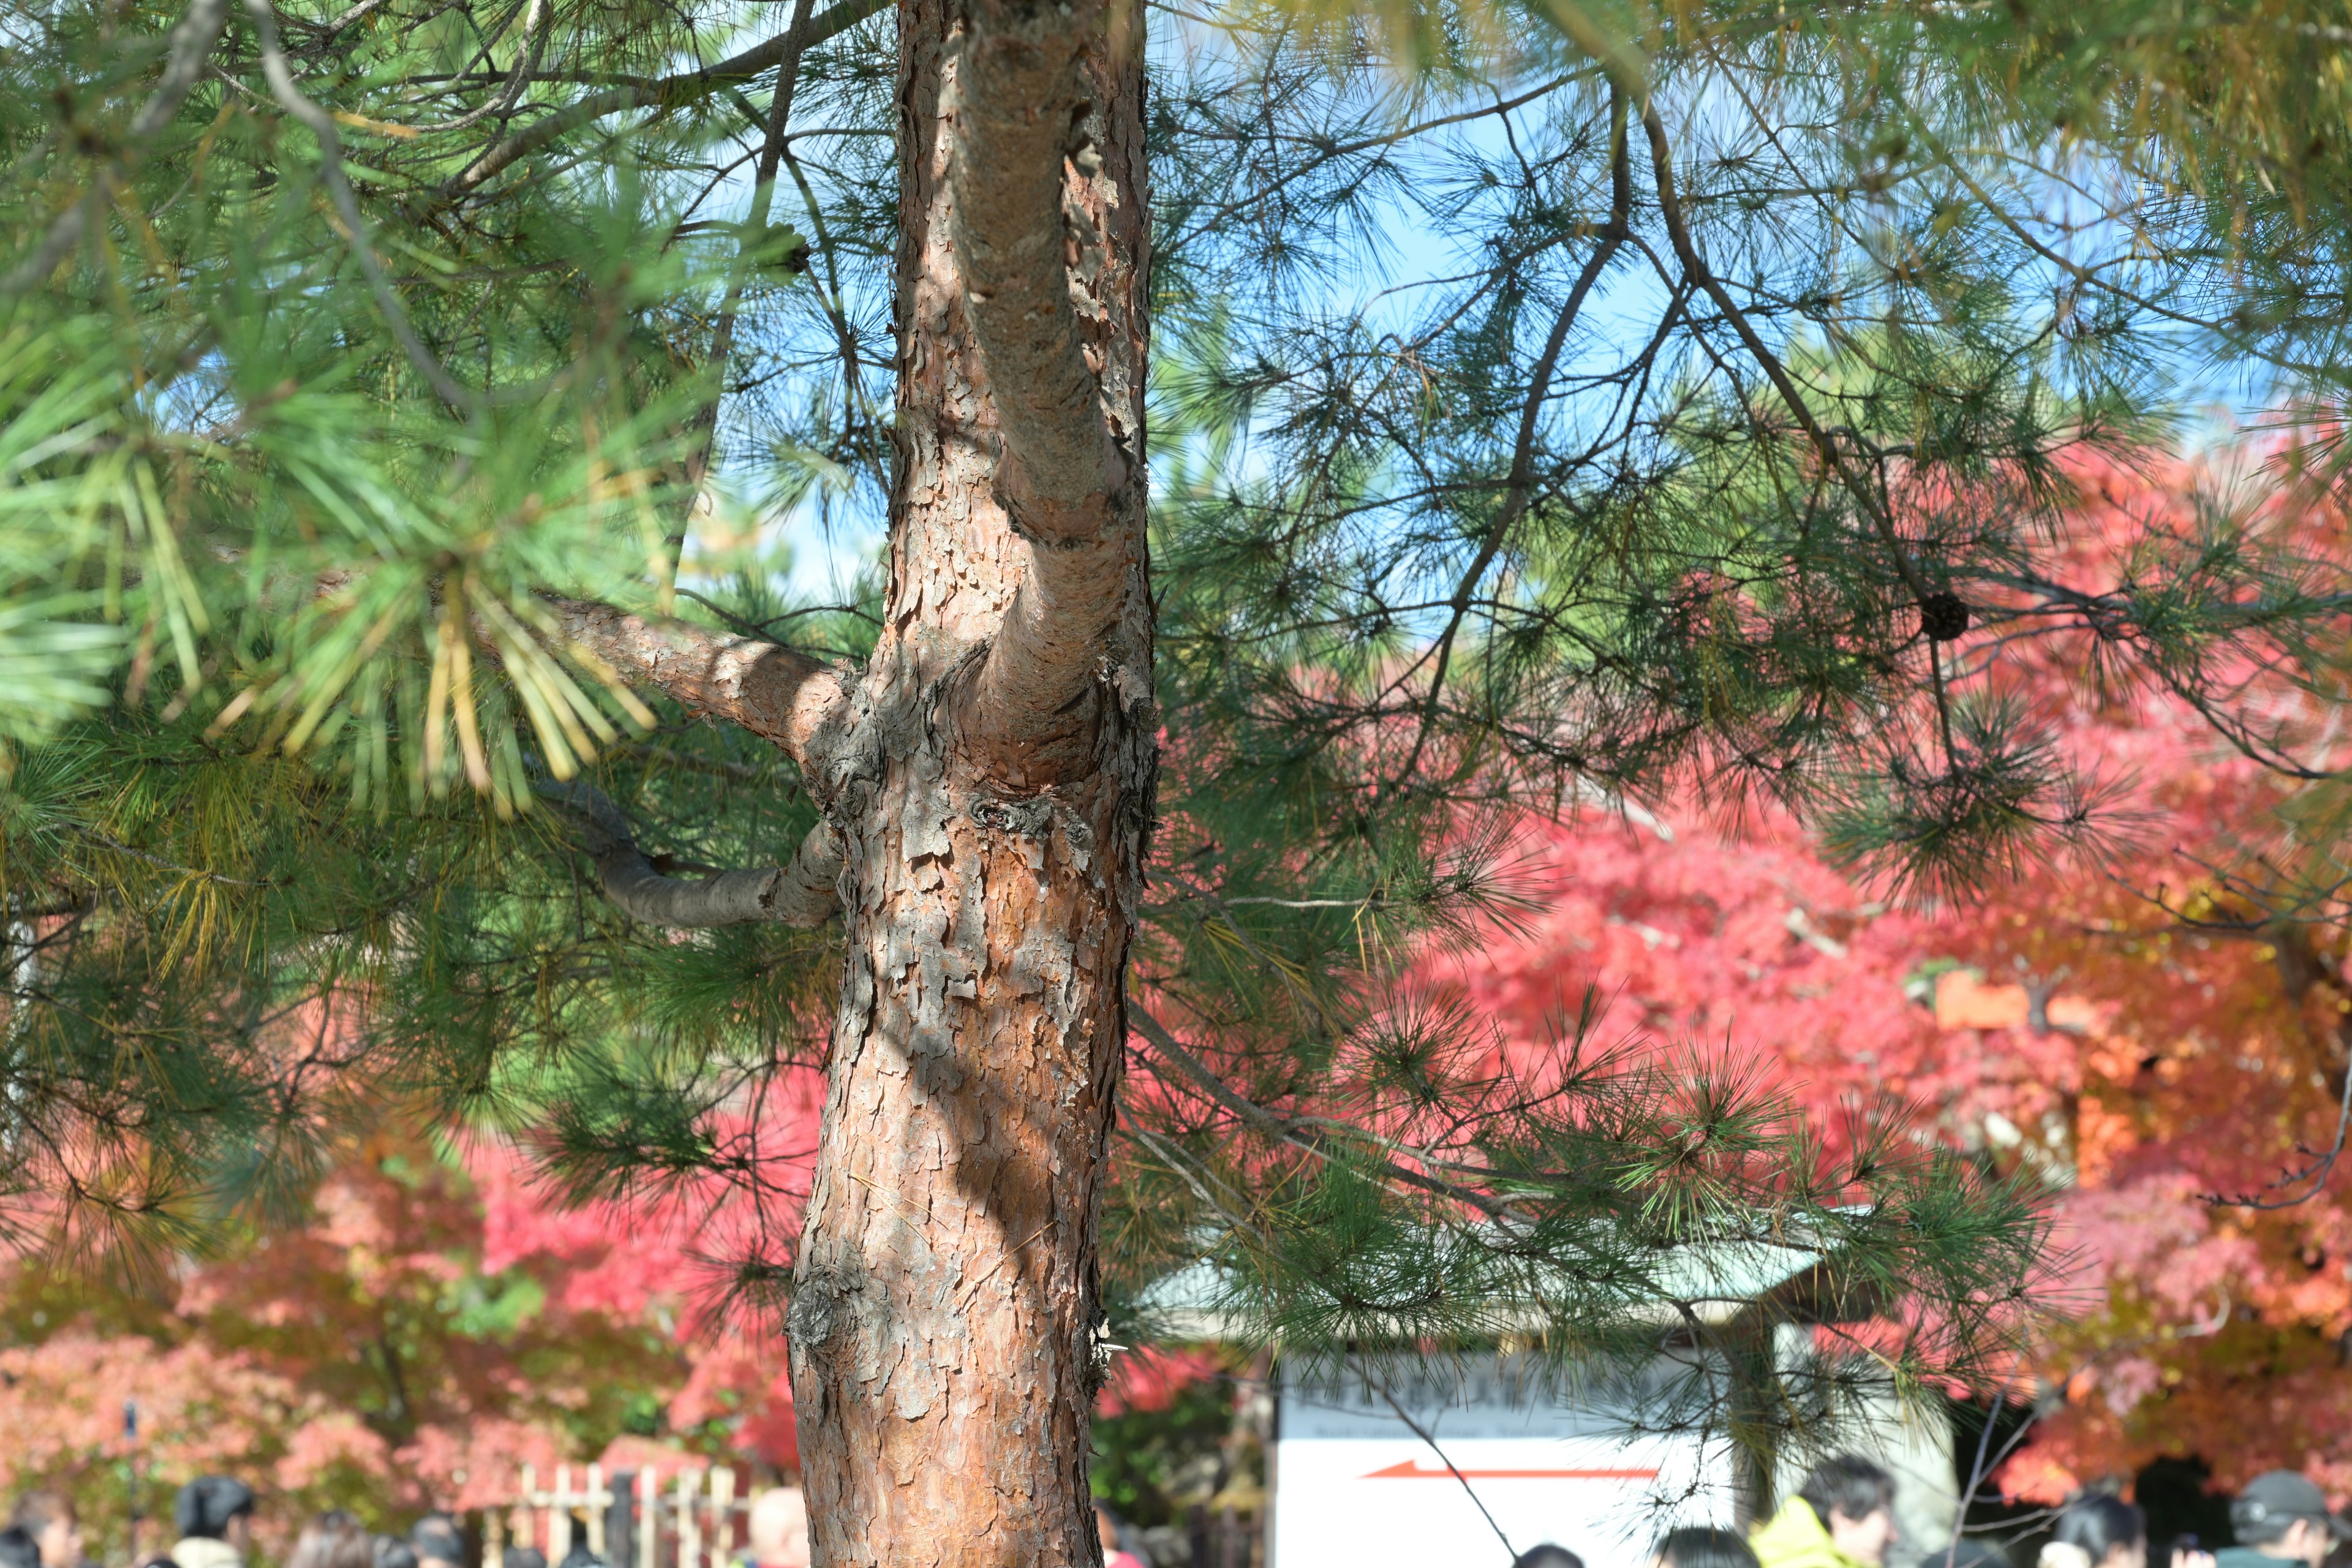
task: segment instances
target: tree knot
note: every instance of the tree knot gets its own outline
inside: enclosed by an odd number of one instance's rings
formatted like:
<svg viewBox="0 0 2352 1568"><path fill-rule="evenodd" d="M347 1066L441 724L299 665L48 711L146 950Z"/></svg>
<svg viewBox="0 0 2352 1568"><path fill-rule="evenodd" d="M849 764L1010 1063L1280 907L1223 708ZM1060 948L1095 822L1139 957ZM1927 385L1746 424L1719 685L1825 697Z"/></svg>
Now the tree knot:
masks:
<svg viewBox="0 0 2352 1568"><path fill-rule="evenodd" d="M1053 802L1042 796L1026 799L979 798L969 806L967 815L977 826L1021 837L1034 837L1043 836L1054 819Z"/></svg>
<svg viewBox="0 0 2352 1568"><path fill-rule="evenodd" d="M860 1280L839 1268L819 1267L806 1269L793 1290L792 1304L786 1315L786 1331L792 1342L813 1358L822 1360L831 1356L836 1342L854 1325L857 1311L853 1298L860 1293Z"/></svg>

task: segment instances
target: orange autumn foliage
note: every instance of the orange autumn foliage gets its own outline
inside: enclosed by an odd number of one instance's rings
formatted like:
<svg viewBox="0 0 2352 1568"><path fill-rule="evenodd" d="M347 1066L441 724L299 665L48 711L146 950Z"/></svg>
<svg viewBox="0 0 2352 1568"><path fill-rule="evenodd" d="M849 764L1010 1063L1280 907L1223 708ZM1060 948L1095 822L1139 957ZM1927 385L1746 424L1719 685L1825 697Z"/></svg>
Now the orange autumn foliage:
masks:
<svg viewBox="0 0 2352 1568"><path fill-rule="evenodd" d="M94 1547L121 1544L132 1485L149 1516L167 1519L173 1489L207 1470L239 1475L262 1493L259 1531L265 1552L282 1550L304 1518L324 1507L351 1507L373 1526L399 1525L427 1508L477 1509L512 1498L521 1465L602 1460L614 1467L730 1458L789 1468L797 1457L781 1340L719 1295L710 1255L745 1221L735 1195L711 1184L675 1203L562 1208L544 1193L512 1144L483 1137L440 1153L423 1138L384 1133L353 1145L320 1184L302 1224L243 1231L210 1258L173 1259L159 1279L53 1270L26 1257L0 1266L0 1492L41 1483L61 1486L83 1507ZM773 1130L814 1124L813 1074L777 1085L764 1109ZM124 1438L125 1403L140 1411L135 1448Z"/></svg>

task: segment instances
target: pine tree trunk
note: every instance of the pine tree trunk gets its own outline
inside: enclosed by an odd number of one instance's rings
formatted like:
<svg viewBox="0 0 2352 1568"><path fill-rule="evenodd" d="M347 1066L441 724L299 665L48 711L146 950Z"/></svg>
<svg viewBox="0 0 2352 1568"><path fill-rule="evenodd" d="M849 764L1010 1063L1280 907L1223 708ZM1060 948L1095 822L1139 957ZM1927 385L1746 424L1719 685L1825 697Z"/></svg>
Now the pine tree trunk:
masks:
<svg viewBox="0 0 2352 1568"><path fill-rule="evenodd" d="M1085 1475L1098 1315L1095 1233L1125 1030L1122 987L1155 768L1141 489L1145 248L1139 16L1091 6L992 6L983 0L903 0L900 9L901 214L898 448L886 632L850 707L858 743L821 784L845 844L842 890L848 951L819 1154L791 1314L793 1370L817 1564L1083 1564L1099 1561Z"/></svg>

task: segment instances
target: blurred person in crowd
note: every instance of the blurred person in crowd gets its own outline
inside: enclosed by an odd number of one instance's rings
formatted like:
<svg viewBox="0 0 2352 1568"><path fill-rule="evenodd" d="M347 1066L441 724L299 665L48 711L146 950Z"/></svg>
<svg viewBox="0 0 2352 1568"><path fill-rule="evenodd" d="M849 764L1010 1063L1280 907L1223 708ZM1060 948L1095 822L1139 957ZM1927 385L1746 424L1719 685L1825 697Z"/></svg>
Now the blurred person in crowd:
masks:
<svg viewBox="0 0 2352 1568"><path fill-rule="evenodd" d="M752 1500L748 1517L746 1562L750 1568L807 1568L811 1562L808 1521L803 1493L797 1488L776 1487L761 1491Z"/></svg>
<svg viewBox="0 0 2352 1568"><path fill-rule="evenodd" d="M1519 1554L1514 1561L1513 1568L1586 1568L1583 1561L1578 1554L1558 1544L1547 1542L1538 1544Z"/></svg>
<svg viewBox="0 0 2352 1568"><path fill-rule="evenodd" d="M318 1514L304 1527L284 1568L376 1568L376 1541L352 1514L339 1508Z"/></svg>
<svg viewBox="0 0 2352 1568"><path fill-rule="evenodd" d="M544 1552L533 1546L523 1545L504 1547L501 1561L502 1568L549 1568Z"/></svg>
<svg viewBox="0 0 2352 1568"><path fill-rule="evenodd" d="M305 1526L284 1568L376 1568L376 1542L353 1514L340 1509L319 1513Z"/></svg>
<svg viewBox="0 0 2352 1568"><path fill-rule="evenodd" d="M1660 1539L1654 1551L1654 1568L1758 1568L1758 1559L1745 1538L1732 1529L1711 1527L1687 1527L1672 1531Z"/></svg>
<svg viewBox="0 0 2352 1568"><path fill-rule="evenodd" d="M557 1568L604 1568L604 1560L589 1547L585 1519L575 1513L571 1520L571 1544Z"/></svg>
<svg viewBox="0 0 2352 1568"><path fill-rule="evenodd" d="M2089 1493L2066 1504L2056 1519L2052 1541L2041 1548L2037 1568L2147 1568L2147 1537L2145 1514L2136 1506L2111 1496Z"/></svg>
<svg viewBox="0 0 2352 1568"><path fill-rule="evenodd" d="M418 1568L464 1568L466 1551L462 1530L457 1521L448 1514L435 1511L423 1516L411 1528L407 1541L414 1551Z"/></svg>
<svg viewBox="0 0 2352 1568"><path fill-rule="evenodd" d="M1147 1568L1138 1555L1125 1549L1123 1542L1123 1526L1115 1514L1105 1505L1096 1502L1094 1510L1105 1568Z"/></svg>
<svg viewBox="0 0 2352 1568"><path fill-rule="evenodd" d="M1851 1454L1832 1457L1814 1468L1791 1499L1769 1520L1751 1533L1748 1541L1762 1568L1880 1568L1896 1534L1893 1516L1894 1481L1886 1470L1865 1459Z"/></svg>
<svg viewBox="0 0 2352 1568"><path fill-rule="evenodd" d="M78 1513L70 1499L54 1489L36 1489L19 1496L9 1521L12 1528L22 1530L36 1542L42 1568L79 1568L84 1561Z"/></svg>
<svg viewBox="0 0 2352 1568"><path fill-rule="evenodd" d="M387 1533L376 1533L372 1539L374 1568L418 1568L419 1560L413 1547L405 1539Z"/></svg>
<svg viewBox="0 0 2352 1568"><path fill-rule="evenodd" d="M34 1536L21 1527L12 1525L0 1531L0 1568L43 1568L40 1549Z"/></svg>
<svg viewBox="0 0 2352 1568"><path fill-rule="evenodd" d="M2352 1540L2352 1527L2329 1509L2326 1496L2316 1485L2298 1472L2275 1469L2254 1478L2231 1502L2229 1513L2238 1545L2212 1555L2218 1568L2277 1568L2281 1562L2297 1562L2318 1568L2336 1541Z"/></svg>
<svg viewBox="0 0 2352 1568"><path fill-rule="evenodd" d="M201 1476L181 1488L174 1500L173 1514L179 1539L167 1555L179 1568L241 1568L248 1546L256 1497L251 1488L229 1477ZM371 1568L363 1563L354 1568Z"/></svg>

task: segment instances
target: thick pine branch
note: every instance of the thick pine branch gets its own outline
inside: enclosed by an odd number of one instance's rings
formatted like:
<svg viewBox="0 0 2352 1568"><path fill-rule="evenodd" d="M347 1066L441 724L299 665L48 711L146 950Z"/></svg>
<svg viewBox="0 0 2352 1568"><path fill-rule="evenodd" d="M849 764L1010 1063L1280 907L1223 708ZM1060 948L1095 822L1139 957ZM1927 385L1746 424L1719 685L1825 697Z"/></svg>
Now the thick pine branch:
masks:
<svg viewBox="0 0 2352 1568"><path fill-rule="evenodd" d="M848 701L842 672L782 645L716 631L678 621L637 616L603 604L549 596L544 602L570 642L633 684L653 687L695 712L734 722L778 746L812 775L818 772L824 750L847 714Z"/></svg>
<svg viewBox="0 0 2352 1568"><path fill-rule="evenodd" d="M670 929L699 929L737 924L777 922L808 929L822 925L838 912L837 881L845 858L840 836L829 821L821 821L806 837L789 865L725 871L705 879L680 879L664 874L638 847L627 821L606 795L583 780L546 787L547 796L570 811L581 826L582 847L595 863L604 894L634 921Z"/></svg>

